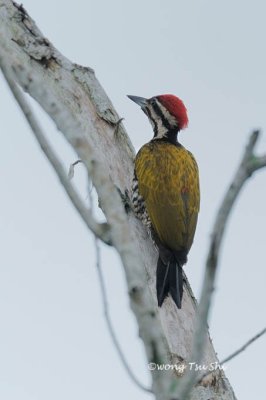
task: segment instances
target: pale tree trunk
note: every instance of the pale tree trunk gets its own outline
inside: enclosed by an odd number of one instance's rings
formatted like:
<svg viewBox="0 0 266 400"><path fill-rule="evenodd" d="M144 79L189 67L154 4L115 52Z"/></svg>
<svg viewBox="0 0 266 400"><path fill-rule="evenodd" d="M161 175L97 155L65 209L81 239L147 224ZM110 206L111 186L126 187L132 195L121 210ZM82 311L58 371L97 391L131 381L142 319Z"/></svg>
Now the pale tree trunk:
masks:
<svg viewBox="0 0 266 400"><path fill-rule="evenodd" d="M132 311L135 315L146 352L148 362L159 364L176 364L190 361L196 311L195 301L188 283L185 287L182 309L178 310L171 299L167 298L162 308L158 309L156 305L155 282L155 272L157 253L146 231L130 212L127 217L115 186L123 192L130 187L133 169L134 150L122 124L117 124L119 117L109 99L90 68L82 67L71 62L58 52L42 34L23 8L8 0L0 0L0 56L3 64L18 84L35 99L53 120L60 131L86 165L91 179L97 191L101 206L106 216L108 225L104 225L104 229L94 232L104 240L103 232L119 253L124 267ZM211 377L193 388L190 398L200 400L218 399L231 400L236 398L223 371L216 371ZM172 371L162 371L152 370L152 390L157 399L175 399L175 389L183 377ZM208 365L218 361L208 333L206 333L206 344L201 365Z"/></svg>

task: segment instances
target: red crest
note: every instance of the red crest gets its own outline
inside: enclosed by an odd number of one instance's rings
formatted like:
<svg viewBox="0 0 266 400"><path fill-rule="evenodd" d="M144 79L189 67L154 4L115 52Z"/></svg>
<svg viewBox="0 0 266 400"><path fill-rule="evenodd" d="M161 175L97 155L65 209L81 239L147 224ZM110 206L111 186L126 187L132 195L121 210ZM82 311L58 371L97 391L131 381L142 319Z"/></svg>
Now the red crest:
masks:
<svg viewBox="0 0 266 400"><path fill-rule="evenodd" d="M164 94L166 95L162 95L156 96L156 97L161 104L170 112L170 114L174 116L178 122L179 128L182 129L186 128L188 124L188 119L187 110L182 100L175 96L176 95L168 94Z"/></svg>

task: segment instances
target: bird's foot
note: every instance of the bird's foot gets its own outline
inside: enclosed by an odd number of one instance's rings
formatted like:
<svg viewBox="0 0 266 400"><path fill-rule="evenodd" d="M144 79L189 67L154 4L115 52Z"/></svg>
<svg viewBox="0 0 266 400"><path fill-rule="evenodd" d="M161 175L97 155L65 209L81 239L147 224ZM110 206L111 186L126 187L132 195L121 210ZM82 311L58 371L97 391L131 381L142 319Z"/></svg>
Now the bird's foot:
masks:
<svg viewBox="0 0 266 400"><path fill-rule="evenodd" d="M131 202L128 189L126 189L124 193L117 187L116 188L119 194L125 209L125 212L128 214L131 210L132 209Z"/></svg>

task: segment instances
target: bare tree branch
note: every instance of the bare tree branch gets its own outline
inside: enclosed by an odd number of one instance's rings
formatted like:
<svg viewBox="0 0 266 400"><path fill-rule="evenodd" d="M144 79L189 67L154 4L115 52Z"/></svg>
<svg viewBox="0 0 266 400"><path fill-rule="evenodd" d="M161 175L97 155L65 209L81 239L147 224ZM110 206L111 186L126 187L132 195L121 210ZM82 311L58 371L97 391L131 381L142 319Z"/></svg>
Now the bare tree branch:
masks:
<svg viewBox="0 0 266 400"><path fill-rule="evenodd" d="M241 353L246 350L247 346L248 347L262 336L266 333L266 328L265 328L262 330L250 339L242 346L237 350L222 360L220 363L222 365L230 361L240 354Z"/></svg>
<svg viewBox="0 0 266 400"><path fill-rule="evenodd" d="M191 354L191 361L200 364L204 352L207 330L207 322L212 296L214 289L214 285L221 246L227 221L234 204L242 188L246 182L254 172L261 168L266 167L266 156L258 157L254 154L254 148L260 133L257 129L251 134L240 164L229 188L225 195L218 212L216 218L211 236L211 242L207 259L203 284L199 305L195 329L193 346ZM187 398L197 379L198 372L193 368L185 375L178 388L178 392L177 399L183 400Z"/></svg>
<svg viewBox="0 0 266 400"><path fill-rule="evenodd" d="M109 245L111 244L110 231L108 224L102 223L97 223L93 217L89 209L86 208L77 192L71 183L63 167L56 154L50 145L32 110L25 97L13 79L0 54L0 68L11 90L31 129L41 148L53 167L61 183L70 199L83 220L89 229L93 232L96 237L101 239L105 243Z"/></svg>
<svg viewBox="0 0 266 400"><path fill-rule="evenodd" d="M153 247L145 247L143 237L147 236L140 224L132 218L128 219L119 195L114 184L123 190L131 179L132 169L133 150L121 123L117 124L119 118L112 105L90 68L85 68L72 63L60 54L42 34L24 9L9 0L0 0L0 54L20 85L36 99L54 121L58 128L76 151L79 157L84 163L98 195L100 203L109 225L112 244L119 253L125 273L131 307L138 322L140 336L144 344L148 361L159 360L164 363L169 359L169 348L155 304L145 283L145 268L147 264L154 265L155 252ZM166 391L172 378L166 371L154 371L152 374L154 391L159 399ZM130 230L130 225L135 228ZM145 251L140 251L141 246Z"/></svg>
<svg viewBox="0 0 266 400"><path fill-rule="evenodd" d="M225 358L220 361L219 364L221 366L226 363L230 361L236 357L254 342L266 333L266 328L263 329L263 330L258 333L250 339L242 346L238 349ZM201 377L197 380L197 384L201 383L203 380L211 374L212 374L212 370L201 375Z"/></svg>
<svg viewBox="0 0 266 400"><path fill-rule="evenodd" d="M103 305L104 314L109 333L115 348L124 367L128 375L135 385L142 390L147 392L152 393L151 389L143 385L138 379L133 372L128 363L116 335L111 319L109 311L108 303L105 284L101 264L101 260L99 242L97 237L95 235L94 244L95 242L96 263L96 267L98 275Z"/></svg>
<svg viewBox="0 0 266 400"><path fill-rule="evenodd" d="M0 52L8 68L13 72L17 83L37 101L48 114L84 163L99 197L100 203L109 225L112 243L120 255L125 273L131 307L137 319L140 335L144 344L148 361L159 365L180 363L189 359L195 324L196 307L190 291L185 286L182 309L178 311L171 299L167 298L161 310L156 309L155 273L157 254L152 243L143 227L133 215L126 216L115 186L123 192L129 188L133 173L133 165L134 151L122 123L118 123L120 119L113 106L91 69L87 67L82 67L69 61L46 39L23 8L8 0L0 0ZM207 387L200 386L194 387L191 393L191 400L206 400L211 397L215 400L235 400L234 392L225 376L221 374L214 384ZM152 373L152 388L158 400L167 400L175 398L175 385L181 378L175 376L173 371L155 369ZM204 365L218 360L211 342L207 337L204 355Z"/></svg>
<svg viewBox="0 0 266 400"><path fill-rule="evenodd" d="M94 242L96 261L96 268L98 276L101 295L102 298L104 315L109 333L114 346L123 365L128 375L134 384L140 389L147 392L152 393L152 390L143 385L137 378L130 367L127 361L119 342L113 326L109 310L106 288L103 275L101 258L100 245L99 241L96 235L94 235ZM93 217L94 213L94 205L92 196L92 192L93 186L88 190L89 203L89 207ZM78 164L81 160L78 160L72 164L73 167Z"/></svg>

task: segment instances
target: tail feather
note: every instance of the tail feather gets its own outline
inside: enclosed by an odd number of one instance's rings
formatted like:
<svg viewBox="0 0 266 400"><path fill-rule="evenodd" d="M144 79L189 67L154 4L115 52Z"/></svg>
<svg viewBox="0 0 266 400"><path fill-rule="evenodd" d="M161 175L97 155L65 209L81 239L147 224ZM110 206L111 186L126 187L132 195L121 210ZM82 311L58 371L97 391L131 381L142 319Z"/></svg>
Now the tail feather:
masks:
<svg viewBox="0 0 266 400"><path fill-rule="evenodd" d="M170 288L169 283L169 274L170 264L165 265L161 259L159 256L157 264L156 281L157 298L158 302L158 306L161 307L165 298L167 297Z"/></svg>
<svg viewBox="0 0 266 400"><path fill-rule="evenodd" d="M181 267L174 261L170 269L169 275L170 289L170 293L174 301L179 309L181 309L181 305L183 292L183 272L182 267Z"/></svg>
<svg viewBox="0 0 266 400"><path fill-rule="evenodd" d="M168 262L166 266L159 256L157 266L156 286L157 292L158 306L161 307L165 298L166 298L170 291L170 293L175 303L180 310L181 307L182 298L183 292L183 272L182 268L173 256Z"/></svg>

